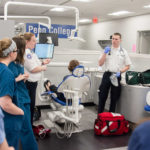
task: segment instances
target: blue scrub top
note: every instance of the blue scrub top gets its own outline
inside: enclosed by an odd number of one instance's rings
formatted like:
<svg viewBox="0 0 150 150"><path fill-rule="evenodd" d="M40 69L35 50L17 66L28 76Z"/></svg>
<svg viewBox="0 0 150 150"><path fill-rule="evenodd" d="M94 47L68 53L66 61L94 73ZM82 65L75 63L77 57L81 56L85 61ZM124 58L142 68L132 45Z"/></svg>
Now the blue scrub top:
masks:
<svg viewBox="0 0 150 150"><path fill-rule="evenodd" d="M18 106L17 95L16 84L14 75L11 71L5 64L1 63L0 64L0 97L6 96L10 96L12 98L12 102L16 105ZM20 120L24 117L21 115L12 115L4 111L3 111L5 118L4 116L4 120L5 132L17 131L21 129L21 125Z"/></svg>
<svg viewBox="0 0 150 150"><path fill-rule="evenodd" d="M23 80L22 80L18 82L16 82L17 86L17 98L19 103L30 103L30 99L28 91L25 84ZM12 63L10 63L8 67L13 73L15 77L15 78L19 76L20 74L24 74L24 67L22 65L14 63L13 61Z"/></svg>
<svg viewBox="0 0 150 150"><path fill-rule="evenodd" d="M4 124L3 119L4 116L3 115L1 108L0 109L0 144L2 144L5 138Z"/></svg>
<svg viewBox="0 0 150 150"><path fill-rule="evenodd" d="M150 150L150 121L147 121L143 123L136 127L136 128L133 132L130 138L128 146L128 150Z"/></svg>

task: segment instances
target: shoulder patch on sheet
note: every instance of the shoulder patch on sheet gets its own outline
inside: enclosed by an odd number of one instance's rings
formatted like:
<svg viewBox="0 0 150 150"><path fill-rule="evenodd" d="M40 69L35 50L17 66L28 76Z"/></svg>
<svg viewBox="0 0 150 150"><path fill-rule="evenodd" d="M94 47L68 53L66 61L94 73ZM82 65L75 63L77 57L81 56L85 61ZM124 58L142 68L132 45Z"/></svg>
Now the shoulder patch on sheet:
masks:
<svg viewBox="0 0 150 150"><path fill-rule="evenodd" d="M27 58L30 59L32 58L31 54L27 54Z"/></svg>

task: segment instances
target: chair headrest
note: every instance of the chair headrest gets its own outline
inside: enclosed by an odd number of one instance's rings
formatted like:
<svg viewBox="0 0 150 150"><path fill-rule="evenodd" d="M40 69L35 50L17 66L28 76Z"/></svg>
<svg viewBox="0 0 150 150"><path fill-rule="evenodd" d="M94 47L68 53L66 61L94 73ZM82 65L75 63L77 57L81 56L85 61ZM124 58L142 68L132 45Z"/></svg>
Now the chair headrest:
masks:
<svg viewBox="0 0 150 150"><path fill-rule="evenodd" d="M76 66L72 72L72 75L76 77L80 77L84 76L84 66L80 65L79 65L77 66Z"/></svg>

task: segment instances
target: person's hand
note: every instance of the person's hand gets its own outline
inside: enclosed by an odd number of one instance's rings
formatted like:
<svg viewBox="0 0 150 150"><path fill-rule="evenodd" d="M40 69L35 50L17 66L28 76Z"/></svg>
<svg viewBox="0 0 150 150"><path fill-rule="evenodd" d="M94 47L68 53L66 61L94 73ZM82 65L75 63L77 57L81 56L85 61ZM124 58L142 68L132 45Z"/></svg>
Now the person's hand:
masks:
<svg viewBox="0 0 150 150"><path fill-rule="evenodd" d="M107 46L108 47L105 47L104 53L106 54L110 52L111 48Z"/></svg>
<svg viewBox="0 0 150 150"><path fill-rule="evenodd" d="M118 71L116 74L116 77L120 77L121 75L120 71L119 73Z"/></svg>
<svg viewBox="0 0 150 150"><path fill-rule="evenodd" d="M7 150L16 150L12 147L8 147L10 148Z"/></svg>
<svg viewBox="0 0 150 150"><path fill-rule="evenodd" d="M50 63L51 60L49 59L44 59L42 63L44 65Z"/></svg>
<svg viewBox="0 0 150 150"><path fill-rule="evenodd" d="M24 78L25 80L28 79L29 75L28 73L24 73Z"/></svg>
<svg viewBox="0 0 150 150"><path fill-rule="evenodd" d="M46 65L42 65L41 68L42 66L42 71L46 71L47 67Z"/></svg>
<svg viewBox="0 0 150 150"><path fill-rule="evenodd" d="M20 74L16 79L15 77L16 82L18 82L25 79L25 78L24 74Z"/></svg>

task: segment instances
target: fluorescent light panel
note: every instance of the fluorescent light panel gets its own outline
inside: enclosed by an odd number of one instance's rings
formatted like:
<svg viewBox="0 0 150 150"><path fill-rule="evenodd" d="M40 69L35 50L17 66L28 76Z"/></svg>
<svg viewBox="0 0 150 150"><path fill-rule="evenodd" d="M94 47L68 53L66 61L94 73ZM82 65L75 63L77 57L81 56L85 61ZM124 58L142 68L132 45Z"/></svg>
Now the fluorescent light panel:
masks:
<svg viewBox="0 0 150 150"><path fill-rule="evenodd" d="M52 11L63 12L67 9L59 7L56 7L49 10Z"/></svg>
<svg viewBox="0 0 150 150"><path fill-rule="evenodd" d="M150 5L146 5L146 6L143 7L145 8L150 8Z"/></svg>
<svg viewBox="0 0 150 150"><path fill-rule="evenodd" d="M132 12L126 11L120 11L116 12L108 14L108 15L112 15L117 16L123 15L131 13Z"/></svg>
<svg viewBox="0 0 150 150"><path fill-rule="evenodd" d="M80 2L90 2L94 0L73 0L71 1Z"/></svg>
<svg viewBox="0 0 150 150"><path fill-rule="evenodd" d="M90 19L81 19L80 18L79 23L91 23L93 21Z"/></svg>

